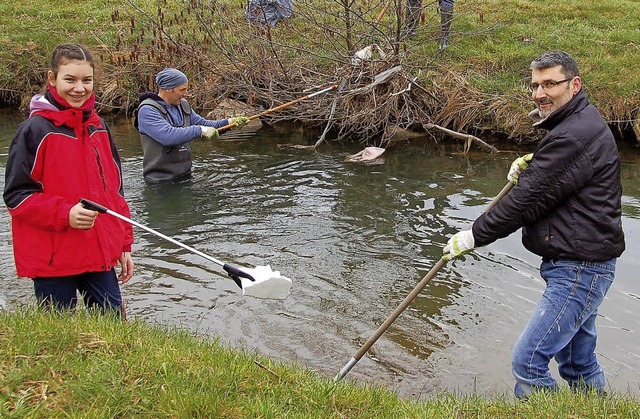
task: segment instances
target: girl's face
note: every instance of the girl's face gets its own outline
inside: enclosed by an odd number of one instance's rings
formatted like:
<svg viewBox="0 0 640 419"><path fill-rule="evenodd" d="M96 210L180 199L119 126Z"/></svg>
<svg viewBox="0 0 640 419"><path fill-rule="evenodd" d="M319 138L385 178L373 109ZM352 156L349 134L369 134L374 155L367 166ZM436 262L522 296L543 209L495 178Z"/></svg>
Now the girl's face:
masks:
<svg viewBox="0 0 640 419"><path fill-rule="evenodd" d="M58 67L57 75L49 69L48 76L49 84L55 88L57 93L73 107L78 108L82 106L90 97L93 91L94 75L94 69L88 61L80 60L68 60L61 63Z"/></svg>

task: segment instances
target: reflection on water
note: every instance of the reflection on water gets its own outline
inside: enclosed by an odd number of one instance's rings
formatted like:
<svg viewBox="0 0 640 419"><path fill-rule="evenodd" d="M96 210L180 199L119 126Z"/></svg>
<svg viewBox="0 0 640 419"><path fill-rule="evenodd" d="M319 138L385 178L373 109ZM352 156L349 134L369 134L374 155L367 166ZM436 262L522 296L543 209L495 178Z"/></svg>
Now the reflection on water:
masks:
<svg viewBox="0 0 640 419"><path fill-rule="evenodd" d="M270 129L226 133L219 142L194 142L194 176L177 184L148 185L143 181L141 151L136 131L126 123L112 123L124 166L126 191L134 220L223 261L242 266L268 265L294 280L291 297L284 301L243 298L238 288L217 265L144 231L137 230L134 251L136 274L122 289L131 316L187 328L204 335L218 335L224 343L298 363L332 378L400 303L439 258L447 236L467 227L506 183L505 175L515 153L489 155L475 151L464 157L456 147L401 143L386 151L383 165L344 164L344 158L362 149L357 145L324 144L317 150L278 147L282 144L302 143L300 138ZM539 260L523 249L517 233L446 266L394 323L350 373L348 378L385 385L406 397L428 397L441 390L495 394L511 393L510 350L544 288L537 272ZM619 262L617 278L601 310L599 354L612 389L637 392L637 374L640 369L640 341L632 338L639 328L640 286L636 281L638 245L633 241L640 224L640 195L638 150L623 149L624 221L628 249ZM0 269L3 281L0 304L7 307L31 300L32 292L28 279L16 280L11 251L9 218L5 210L0 212ZM8 147L18 122L14 114L0 118L0 168L4 169Z"/></svg>

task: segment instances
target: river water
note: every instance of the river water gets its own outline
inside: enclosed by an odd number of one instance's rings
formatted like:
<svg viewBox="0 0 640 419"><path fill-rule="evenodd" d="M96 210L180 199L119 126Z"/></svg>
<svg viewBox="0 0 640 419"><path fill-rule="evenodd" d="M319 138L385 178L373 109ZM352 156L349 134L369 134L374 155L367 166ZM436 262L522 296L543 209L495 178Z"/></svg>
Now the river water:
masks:
<svg viewBox="0 0 640 419"><path fill-rule="evenodd" d="M136 132L127 121L113 121L110 125L120 149L132 219L227 263L243 266L269 265L294 281L291 294L286 300L265 300L245 297L219 266L138 228L133 249L136 275L122 289L130 318L140 318L155 324L186 328L202 336L215 336L228 345L300 365L332 379L439 259L447 238L459 229L466 229L507 182L505 177L516 150L491 155L476 150L464 156L457 140L438 145L427 139L397 143L386 151L380 164L345 163L344 158L363 149L357 144L323 144L315 150L291 147L315 142L316 137L298 131L257 128L224 134L220 142L194 142L194 176L190 181L167 185L147 185L142 178L141 146ZM384 386L407 398L426 399L444 391L466 394L494 395L511 394L510 351L544 288L538 273L539 258L522 248L519 232L476 251L465 260L448 263L345 378ZM611 390L639 394L640 351L640 287L637 231L640 227L640 154L636 148L621 145L624 190L623 205L627 250L619 260L616 279L600 310L598 354ZM5 209L0 212L0 307L11 308L34 300L30 280L16 278L11 245L10 220ZM0 167L2 187L9 143L23 116L5 112L0 117Z"/></svg>

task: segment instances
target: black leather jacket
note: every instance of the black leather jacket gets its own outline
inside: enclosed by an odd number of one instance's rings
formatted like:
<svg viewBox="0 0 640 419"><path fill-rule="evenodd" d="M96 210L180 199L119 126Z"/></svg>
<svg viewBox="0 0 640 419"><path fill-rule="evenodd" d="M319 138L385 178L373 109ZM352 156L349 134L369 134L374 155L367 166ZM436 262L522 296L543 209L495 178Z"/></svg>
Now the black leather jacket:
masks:
<svg viewBox="0 0 640 419"><path fill-rule="evenodd" d="M569 259L587 261L602 261L621 256L625 248L624 237L621 220L621 189L619 154L613 135L596 108L589 103L585 91L580 91L572 100L536 125L549 131L538 145L529 166L520 174L517 185L491 210L481 215L474 223L472 229L476 246L485 245L510 234L522 227L522 242L527 249L545 259Z"/></svg>

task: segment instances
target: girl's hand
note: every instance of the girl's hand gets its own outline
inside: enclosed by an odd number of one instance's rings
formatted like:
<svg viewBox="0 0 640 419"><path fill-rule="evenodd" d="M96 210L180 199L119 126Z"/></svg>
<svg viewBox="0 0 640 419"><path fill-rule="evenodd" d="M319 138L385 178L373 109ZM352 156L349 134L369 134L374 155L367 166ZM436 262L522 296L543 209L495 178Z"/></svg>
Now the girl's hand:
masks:
<svg viewBox="0 0 640 419"><path fill-rule="evenodd" d="M120 258L121 271L118 277L118 281L122 284L126 283L133 275L133 269L134 265L131 254L130 252L123 252Z"/></svg>
<svg viewBox="0 0 640 419"><path fill-rule="evenodd" d="M84 208L82 204L78 203L72 207L69 213L69 225L73 228L87 230L93 227L96 219L99 213L95 211Z"/></svg>

